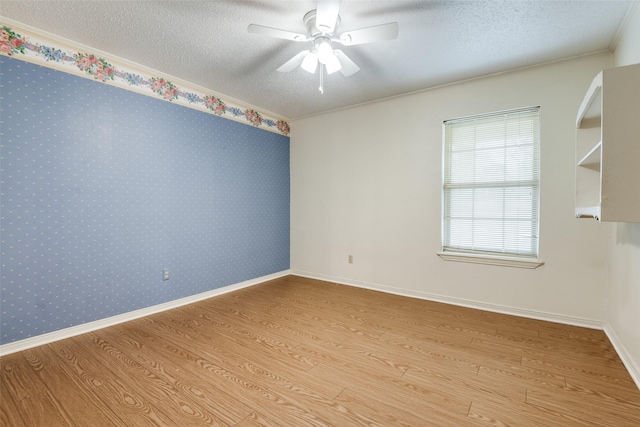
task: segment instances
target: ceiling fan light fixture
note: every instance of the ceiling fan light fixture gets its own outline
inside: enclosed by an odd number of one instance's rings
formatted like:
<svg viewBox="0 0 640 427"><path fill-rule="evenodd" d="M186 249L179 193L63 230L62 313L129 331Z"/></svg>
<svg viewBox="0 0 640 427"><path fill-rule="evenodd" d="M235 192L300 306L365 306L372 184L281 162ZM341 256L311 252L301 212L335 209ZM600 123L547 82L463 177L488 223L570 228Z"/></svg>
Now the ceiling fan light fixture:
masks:
<svg viewBox="0 0 640 427"><path fill-rule="evenodd" d="M325 64L326 70L327 70L327 74L331 74L335 72L339 71L343 68L337 56L332 53L329 59Z"/></svg>
<svg viewBox="0 0 640 427"><path fill-rule="evenodd" d="M316 70L318 63L318 56L315 51L310 51L304 58L301 65L301 68L306 71L313 74Z"/></svg>
<svg viewBox="0 0 640 427"><path fill-rule="evenodd" d="M322 40L316 45L317 55L318 59L321 64L327 64L329 60L330 62L332 57L335 57L333 50L330 43L326 40Z"/></svg>

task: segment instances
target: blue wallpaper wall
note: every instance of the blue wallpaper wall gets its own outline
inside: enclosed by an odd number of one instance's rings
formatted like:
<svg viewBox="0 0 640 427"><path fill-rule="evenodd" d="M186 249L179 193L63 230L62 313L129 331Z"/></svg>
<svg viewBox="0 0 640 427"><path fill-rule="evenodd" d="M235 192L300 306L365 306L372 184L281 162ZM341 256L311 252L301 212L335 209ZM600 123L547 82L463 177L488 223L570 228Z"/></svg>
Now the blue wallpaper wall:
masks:
<svg viewBox="0 0 640 427"><path fill-rule="evenodd" d="M0 184L1 344L18 340L188 296L284 270L289 269L289 138L191 109L7 57L0 57L0 128L1 179ZM162 269L170 269L170 280L162 281Z"/></svg>

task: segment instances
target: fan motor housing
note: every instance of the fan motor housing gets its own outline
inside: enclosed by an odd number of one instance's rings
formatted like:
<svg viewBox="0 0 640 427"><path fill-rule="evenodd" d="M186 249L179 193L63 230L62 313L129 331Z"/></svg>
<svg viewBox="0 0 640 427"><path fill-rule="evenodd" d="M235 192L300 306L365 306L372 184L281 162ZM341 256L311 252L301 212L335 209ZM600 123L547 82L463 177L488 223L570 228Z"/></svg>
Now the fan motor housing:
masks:
<svg viewBox="0 0 640 427"><path fill-rule="evenodd" d="M308 35L312 37L319 36L322 32L316 28L316 11L315 9L306 13L303 18L303 21L307 29ZM334 32L330 34L332 35L335 33L341 21L340 16L337 16Z"/></svg>

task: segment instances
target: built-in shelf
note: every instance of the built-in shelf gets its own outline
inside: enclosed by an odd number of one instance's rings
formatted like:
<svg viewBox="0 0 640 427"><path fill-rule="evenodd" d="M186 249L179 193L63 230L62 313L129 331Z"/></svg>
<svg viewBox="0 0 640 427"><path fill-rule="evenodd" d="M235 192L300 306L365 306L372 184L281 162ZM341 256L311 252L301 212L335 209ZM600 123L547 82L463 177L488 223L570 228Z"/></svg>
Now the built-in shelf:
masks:
<svg viewBox="0 0 640 427"><path fill-rule="evenodd" d="M599 119L601 116L601 101L602 77L603 72L599 72L593 80L580 106L578 113L576 127L580 128L583 120L588 120Z"/></svg>
<svg viewBox="0 0 640 427"><path fill-rule="evenodd" d="M575 212L576 219L577 218L592 218L599 219L600 217L600 207L598 206L594 206L590 207L576 207Z"/></svg>
<svg viewBox="0 0 640 427"><path fill-rule="evenodd" d="M595 76L579 107L576 122L576 187L575 216L579 218L594 218L600 221L623 222L640 222L640 64L603 70Z"/></svg>
<svg viewBox="0 0 640 427"><path fill-rule="evenodd" d="M601 152L602 142L600 141L581 159L578 162L578 166L586 167L596 171L600 171L601 161Z"/></svg>

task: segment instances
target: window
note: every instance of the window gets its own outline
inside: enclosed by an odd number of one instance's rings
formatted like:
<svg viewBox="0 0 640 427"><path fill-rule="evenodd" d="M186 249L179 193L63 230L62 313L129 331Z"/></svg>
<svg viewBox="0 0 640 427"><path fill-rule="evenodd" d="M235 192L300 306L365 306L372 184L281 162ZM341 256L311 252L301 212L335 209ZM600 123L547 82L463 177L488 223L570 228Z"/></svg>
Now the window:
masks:
<svg viewBox="0 0 640 427"><path fill-rule="evenodd" d="M538 258L539 174L539 154L540 148L539 107L528 108L452 120L444 122L444 148L442 230L442 257L449 253L468 254L479 263L478 258L492 258L517 257L530 260Z"/></svg>

